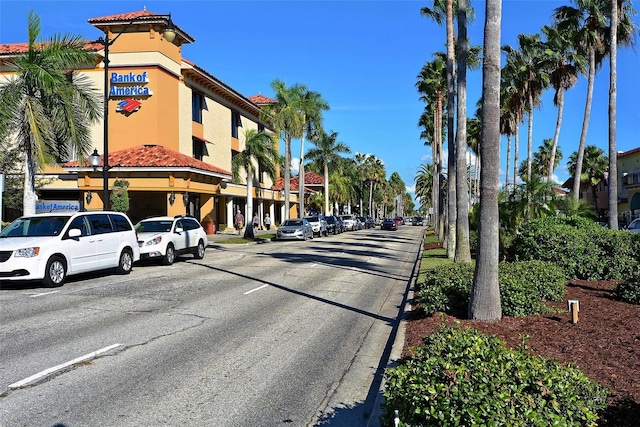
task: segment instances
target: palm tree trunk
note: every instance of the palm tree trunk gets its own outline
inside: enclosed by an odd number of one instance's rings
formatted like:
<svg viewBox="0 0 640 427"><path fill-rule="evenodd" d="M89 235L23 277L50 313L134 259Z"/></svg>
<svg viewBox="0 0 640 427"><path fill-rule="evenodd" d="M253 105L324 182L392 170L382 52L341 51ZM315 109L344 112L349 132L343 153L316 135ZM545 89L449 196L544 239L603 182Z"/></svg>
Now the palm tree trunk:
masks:
<svg viewBox="0 0 640 427"><path fill-rule="evenodd" d="M562 122L563 111L564 103L564 89L559 87L557 94L556 100L557 106L557 118L553 141L549 161L549 165L547 177L550 182L551 180L555 166L555 159L559 137L560 130Z"/></svg>
<svg viewBox="0 0 640 427"><path fill-rule="evenodd" d="M507 136L507 151L506 164L505 185L505 189L508 193L509 183L509 174L511 158L511 142L512 144L511 136L509 133Z"/></svg>
<svg viewBox="0 0 640 427"><path fill-rule="evenodd" d="M484 49L482 99L483 99L482 142L481 148L482 160L481 192L478 251L477 260L468 312L469 319L484 321L498 321L502 316L498 278L499 244L499 215L498 211L500 140L500 49L501 0L486 0L486 12L484 36Z"/></svg>
<svg viewBox="0 0 640 427"><path fill-rule="evenodd" d="M609 228L614 230L618 230L618 213L617 180L618 176L617 171L616 125L617 117L616 109L617 95L617 43L618 9L616 1L611 1L610 48L610 79L609 102L609 162L608 185L608 206L609 216L608 220Z"/></svg>
<svg viewBox="0 0 640 427"><path fill-rule="evenodd" d="M533 101L533 96L531 92L529 92L528 97L529 108L528 119L528 133L527 156L527 180L530 181L532 172L532 161L533 153L532 149L533 143L533 112L534 108Z"/></svg>
<svg viewBox="0 0 640 427"><path fill-rule="evenodd" d="M24 180L23 203L23 215L34 215L36 211L37 194L35 186L35 164L33 159L29 153L26 153L27 158L25 164L26 166Z"/></svg>
<svg viewBox="0 0 640 427"><path fill-rule="evenodd" d="M516 126L514 136L514 158L513 183L513 187L514 191L517 184L518 169L519 151L519 124L520 122L518 118L516 121Z"/></svg>
<svg viewBox="0 0 640 427"><path fill-rule="evenodd" d="M457 159L456 152L457 148L455 126L455 58L453 14L453 0L447 0L446 4L447 48L446 78L447 84L447 137L448 155L447 208L447 226L445 243L447 250L447 255L449 259L454 259L456 247L457 206L456 185L456 163Z"/></svg>
<svg viewBox="0 0 640 427"><path fill-rule="evenodd" d="M284 219L290 219L290 181L291 149L291 138L289 134L285 133L285 153L284 187L284 202L285 206Z"/></svg>
<svg viewBox="0 0 640 427"><path fill-rule="evenodd" d="M589 56L588 87L583 122L580 139L579 146L577 153L576 168L574 176L574 181L572 191L572 196L576 202L579 198L583 160L590 117L590 115L592 102L593 90L595 78L595 49L590 47Z"/></svg>
<svg viewBox="0 0 640 427"><path fill-rule="evenodd" d="M254 239L255 237L253 227L253 201L252 194L253 182L253 178L252 167L247 164L245 168L247 172L246 181L247 195L246 193L247 201L247 210L245 213L245 226L244 239Z"/></svg>
<svg viewBox="0 0 640 427"><path fill-rule="evenodd" d="M324 215L328 215L330 214L329 209L329 178L328 165L326 161L324 163L324 182L325 200L325 204Z"/></svg>
<svg viewBox="0 0 640 427"><path fill-rule="evenodd" d="M456 183L456 222L455 231L456 235L455 242L455 262L471 262L469 239L469 213L467 164L466 159L467 137L466 85L467 49L468 42L467 37L467 0L458 0L458 48L458 69L457 73L458 89L457 118L458 117L456 137L456 161L455 165Z"/></svg>

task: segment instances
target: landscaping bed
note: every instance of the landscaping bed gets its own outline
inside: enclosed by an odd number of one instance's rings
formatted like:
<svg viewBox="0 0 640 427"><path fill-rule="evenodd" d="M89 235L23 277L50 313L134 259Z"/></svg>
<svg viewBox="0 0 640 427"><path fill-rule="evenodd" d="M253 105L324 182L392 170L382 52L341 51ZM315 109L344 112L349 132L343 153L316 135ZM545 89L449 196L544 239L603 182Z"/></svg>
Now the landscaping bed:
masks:
<svg viewBox="0 0 640 427"><path fill-rule="evenodd" d="M423 338L440 327L443 323L451 324L457 321L464 327L472 327L484 333L494 335L506 341L509 346L516 347L521 344L523 336L528 336L526 344L534 354L564 362L572 362L590 378L606 386L611 392L606 410L598 425L610 427L637 426L640 419L640 305L634 305L619 300L615 293L616 281L596 281L570 280L567 286L567 294L564 302L548 304L563 311L538 316L506 317L499 322L485 323L461 319L440 313L426 318L414 307L406 324L405 340L403 356L409 355L412 347L420 346ZM573 324L566 305L566 299L578 300L580 308L578 322Z"/></svg>

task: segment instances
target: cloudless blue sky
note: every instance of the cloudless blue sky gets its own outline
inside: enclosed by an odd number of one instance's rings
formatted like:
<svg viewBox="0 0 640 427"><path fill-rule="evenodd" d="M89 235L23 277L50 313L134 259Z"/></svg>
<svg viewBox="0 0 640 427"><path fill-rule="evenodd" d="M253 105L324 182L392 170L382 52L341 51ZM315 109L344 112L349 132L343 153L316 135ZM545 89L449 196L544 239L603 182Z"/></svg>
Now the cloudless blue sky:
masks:
<svg viewBox="0 0 640 427"><path fill-rule="evenodd" d="M289 85L300 83L321 94L332 109L325 113L324 129L338 132L338 140L348 145L353 152L374 154L385 163L388 178L392 172L398 172L411 192L414 188L414 178L421 164L431 161L431 151L419 137L421 129L416 125L424 107L415 88L416 78L425 62L431 60L434 52L445 50L445 30L420 14L420 7L433 7L433 0L351 1L298 0L284 1L106 1L0 0L0 43L27 42L27 11L34 9L41 18L41 36L45 39L56 33L70 32L83 35L92 40L102 37L102 33L86 22L91 18L145 9L160 14L171 13L174 23L195 38L194 44L183 46L183 57L194 62L247 97L261 93L272 98L271 82L277 77ZM640 85L637 75L640 65L637 53L632 49L623 49L618 53L618 94L617 147L620 152L638 147ZM551 23L550 17L555 7L570 4L568 0L503 0L502 43L517 46L517 34L539 33L542 26ZM557 178L561 183L569 177L566 166L568 158L578 147L586 94L586 79L582 76L579 83L567 93L560 145L563 157L556 171ZM608 154L608 88L609 70L608 59L597 76L587 144L599 146ZM543 96L541 108L534 111L533 149L534 153L545 138L552 138L557 115L551 90ZM469 24L470 44L482 46L485 1L471 0L476 12L475 21ZM481 70L468 73L468 116L472 116L481 93ZM519 161L527 159L527 128L523 125L520 132ZM506 138L503 138L501 157L501 183L506 169ZM293 141L293 157L300 156L300 141Z"/></svg>

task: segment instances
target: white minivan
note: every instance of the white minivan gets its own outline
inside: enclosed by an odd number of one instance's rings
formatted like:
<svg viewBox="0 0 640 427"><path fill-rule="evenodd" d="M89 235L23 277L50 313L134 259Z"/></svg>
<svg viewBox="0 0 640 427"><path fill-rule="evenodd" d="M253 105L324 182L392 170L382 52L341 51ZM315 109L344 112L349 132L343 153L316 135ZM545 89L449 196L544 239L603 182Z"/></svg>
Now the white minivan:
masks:
<svg viewBox="0 0 640 427"><path fill-rule="evenodd" d="M125 214L115 212L93 211L95 212L72 212L37 214L18 218L0 232L0 281L41 280L44 285L49 287L62 286L68 276L92 271L115 268L119 274L128 274L132 269L133 263L141 259L136 233L130 220Z"/></svg>

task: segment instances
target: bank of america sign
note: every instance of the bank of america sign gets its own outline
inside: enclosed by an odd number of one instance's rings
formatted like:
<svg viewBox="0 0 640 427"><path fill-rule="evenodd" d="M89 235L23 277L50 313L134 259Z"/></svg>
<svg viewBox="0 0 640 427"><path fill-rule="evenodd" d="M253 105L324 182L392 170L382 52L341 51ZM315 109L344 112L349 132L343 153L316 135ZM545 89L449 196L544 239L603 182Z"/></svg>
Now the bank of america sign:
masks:
<svg viewBox="0 0 640 427"><path fill-rule="evenodd" d="M111 72L109 97L147 97L153 95L152 91L146 86L149 81L147 71L140 73L136 73L132 72L126 73Z"/></svg>

